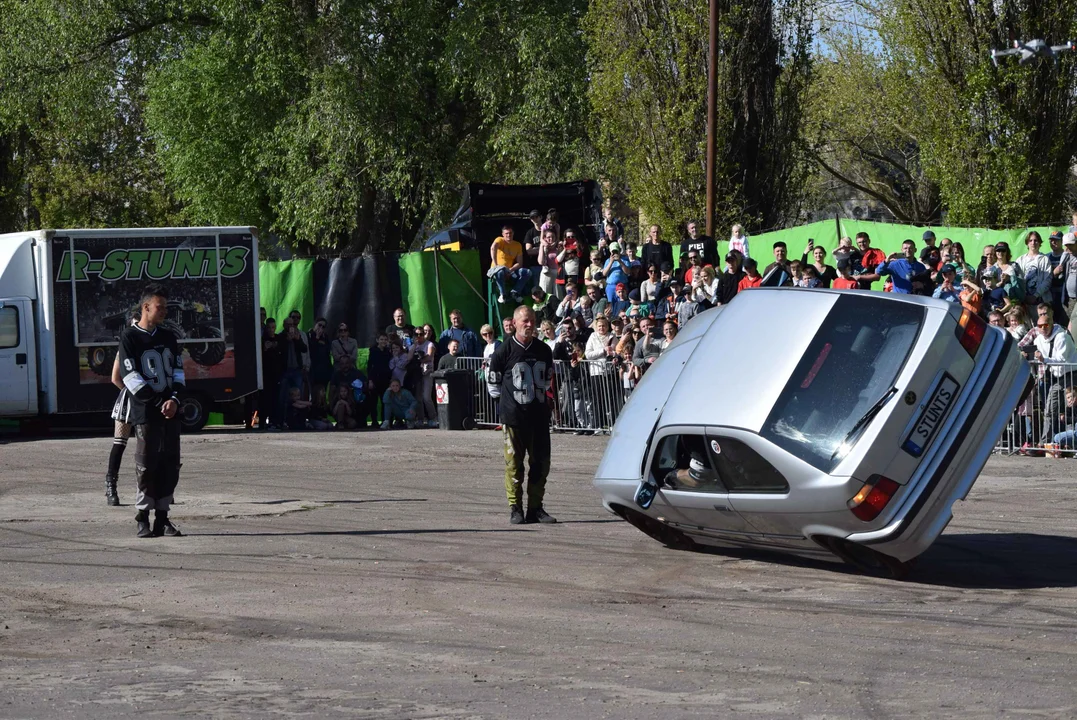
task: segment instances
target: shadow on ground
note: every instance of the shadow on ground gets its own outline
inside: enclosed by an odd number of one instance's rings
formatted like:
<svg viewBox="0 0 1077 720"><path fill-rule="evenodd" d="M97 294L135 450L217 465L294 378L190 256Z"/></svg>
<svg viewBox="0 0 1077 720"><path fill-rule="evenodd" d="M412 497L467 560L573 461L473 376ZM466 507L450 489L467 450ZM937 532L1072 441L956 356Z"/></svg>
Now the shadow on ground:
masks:
<svg viewBox="0 0 1077 720"><path fill-rule="evenodd" d="M942 536L919 558L907 578L908 582L972 589L1027 589L1077 586L1077 538L1060 536L1023 533L968 533Z"/></svg>

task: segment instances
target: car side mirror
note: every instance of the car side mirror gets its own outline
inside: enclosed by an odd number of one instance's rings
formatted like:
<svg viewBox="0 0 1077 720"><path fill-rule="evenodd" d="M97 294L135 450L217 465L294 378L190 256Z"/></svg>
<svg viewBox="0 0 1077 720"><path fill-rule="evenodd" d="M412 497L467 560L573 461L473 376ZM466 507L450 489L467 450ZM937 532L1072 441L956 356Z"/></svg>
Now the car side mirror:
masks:
<svg viewBox="0 0 1077 720"><path fill-rule="evenodd" d="M657 481L650 477L641 481L634 496L635 503L642 509L648 509L651 505L659 489L665 485L661 480Z"/></svg>

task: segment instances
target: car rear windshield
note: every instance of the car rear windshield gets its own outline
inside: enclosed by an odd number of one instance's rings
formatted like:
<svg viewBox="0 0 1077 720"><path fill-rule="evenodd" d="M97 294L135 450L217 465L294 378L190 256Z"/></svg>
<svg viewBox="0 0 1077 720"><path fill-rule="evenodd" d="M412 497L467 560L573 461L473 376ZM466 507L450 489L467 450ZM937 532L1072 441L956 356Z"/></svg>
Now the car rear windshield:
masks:
<svg viewBox="0 0 1077 720"><path fill-rule="evenodd" d="M765 421L761 435L824 472L831 472L845 454L836 452L845 440L856 442L850 435L873 406L891 390L914 345L925 316L925 309L917 305L856 293L841 295L828 314Z"/></svg>

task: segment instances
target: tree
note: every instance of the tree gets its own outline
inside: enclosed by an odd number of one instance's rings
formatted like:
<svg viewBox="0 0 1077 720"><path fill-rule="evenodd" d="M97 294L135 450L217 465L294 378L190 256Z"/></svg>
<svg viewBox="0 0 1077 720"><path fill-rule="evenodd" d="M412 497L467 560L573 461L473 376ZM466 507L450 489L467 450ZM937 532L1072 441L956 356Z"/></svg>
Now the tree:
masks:
<svg viewBox="0 0 1077 720"><path fill-rule="evenodd" d="M708 15L706 3L669 0L594 0L585 22L590 50L592 112L598 129L596 141L608 176L628 187L629 199L650 219L669 228L682 226L686 219L699 216L704 208ZM752 227L770 227L796 214L806 167L800 140L801 107L811 75L812 1L739 3L722 0L719 34L718 155L716 224L739 222Z"/></svg>
<svg viewBox="0 0 1077 720"><path fill-rule="evenodd" d="M1008 0L993 3L956 0L860 1L870 34L857 42L848 32L836 38L833 72L824 72L815 98L832 98L836 104L815 103L813 116L818 124L816 157L826 170L885 201L898 218L921 222L938 218L936 207L946 210L949 223L992 226L1025 224L1057 218L1064 209L1067 182L1077 147L1077 58L1062 56L1057 63L1038 61L1025 66L1004 59L996 69L990 61L989 49L1006 47L1009 37L1065 40L1077 33L1077 2L1069 0L1051 3L1030 3Z"/></svg>

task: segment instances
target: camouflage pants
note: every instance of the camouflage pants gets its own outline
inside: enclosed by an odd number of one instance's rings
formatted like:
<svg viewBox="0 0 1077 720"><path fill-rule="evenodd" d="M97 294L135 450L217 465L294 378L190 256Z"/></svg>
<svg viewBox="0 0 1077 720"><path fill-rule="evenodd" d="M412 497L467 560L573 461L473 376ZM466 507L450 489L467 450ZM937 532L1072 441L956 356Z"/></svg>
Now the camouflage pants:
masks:
<svg viewBox="0 0 1077 720"><path fill-rule="evenodd" d="M525 452L529 462L528 469L527 486L528 508L539 508L542 504L551 461L551 444L549 426L545 424L539 427L529 426L504 426L505 486L507 496L510 506L521 506L525 467Z"/></svg>

